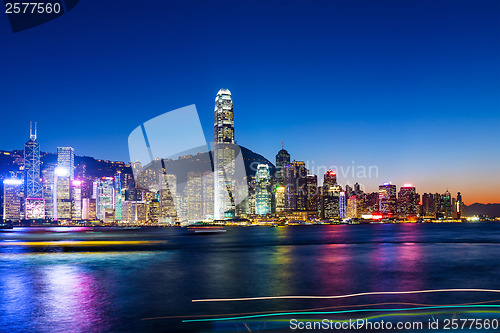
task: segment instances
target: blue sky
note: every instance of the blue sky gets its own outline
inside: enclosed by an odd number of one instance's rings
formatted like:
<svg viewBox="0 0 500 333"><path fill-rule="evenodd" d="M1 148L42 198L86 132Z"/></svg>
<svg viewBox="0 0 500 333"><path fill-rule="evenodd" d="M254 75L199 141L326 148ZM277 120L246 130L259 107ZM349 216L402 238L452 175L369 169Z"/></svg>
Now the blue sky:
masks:
<svg viewBox="0 0 500 333"><path fill-rule="evenodd" d="M360 181L370 191L384 181L415 184L419 192L463 191L465 201L500 202L500 166L498 129L500 111L500 1L357 1L100 1L82 1L71 11L57 19L29 30L12 34L5 14L0 19L0 149L21 149L28 136L29 120L38 120L41 150L55 152L57 146L74 146L76 154L114 160L128 160L127 138L131 131L142 123L167 111L196 103L206 138L212 142L214 97L221 87L229 88L233 94L237 142L273 160L283 140L293 159L311 161L317 166L378 166L378 176L367 179L339 179L341 183Z"/></svg>

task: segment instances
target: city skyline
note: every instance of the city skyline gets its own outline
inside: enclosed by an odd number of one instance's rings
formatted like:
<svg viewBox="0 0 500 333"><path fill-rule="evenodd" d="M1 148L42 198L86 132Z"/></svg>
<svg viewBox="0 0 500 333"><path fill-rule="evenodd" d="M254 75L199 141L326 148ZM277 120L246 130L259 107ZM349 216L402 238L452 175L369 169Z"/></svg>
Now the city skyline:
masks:
<svg viewBox="0 0 500 333"><path fill-rule="evenodd" d="M355 169L348 166L346 171L340 166L341 173L336 170L337 169L332 170L332 166L315 166L313 161L313 168L311 171L308 160L305 162L299 158L295 159L290 157L291 156L284 146L284 142L282 142L281 150L276 154L275 159L268 159L272 164L276 166L276 177L278 184L283 183L284 178L280 182L280 177L284 177L284 167L292 165L295 163L300 163L300 167L307 171L303 176L314 175L316 178L316 184L323 187L324 183L321 176L325 176L325 178L333 173L333 177L335 177L335 182L339 179L343 179L342 184L351 188L356 187L363 192L370 192L371 189L363 183L359 181L352 183L346 180L345 175L351 172L355 175L358 171L350 171ZM44 152L37 141L37 129L36 131L37 122L35 122L35 130L33 131L32 127L33 122L30 122L29 140L25 145L25 147L31 147L34 142L38 156L42 153L47 154L53 154L57 156L57 167L50 172L57 174L57 171L65 173L61 176L69 178L67 186L69 187L74 177L74 157L77 156L73 147L57 147L57 151L54 153ZM230 105L228 109L232 118L234 117L233 112L232 98L230 91L224 88L219 90L216 100L214 135L216 139L220 131L224 132L224 128L221 124L224 122L224 118L220 118L218 122L218 106L218 99L221 93L229 95ZM408 187L413 187L412 183L397 184L391 181L383 181L377 185L379 188L388 184L401 189ZM236 141L234 135L234 123L231 123L230 128L230 134L226 137L227 144L234 144ZM103 160L104 161L124 163L132 168L134 163L131 161L114 161L103 159L98 159L99 161ZM422 194L438 194L443 192L443 189L436 191L421 191ZM230 160L235 158L231 155L222 159L225 164L225 160ZM371 170L367 173L363 166L361 173L366 174L370 174ZM217 164L215 164L214 174L217 175ZM27 173L27 184L30 183L29 173ZM450 186L446 186L445 192L449 193ZM457 191L459 196L465 192L459 190ZM27 162L33 154L33 153L27 155L28 157ZM469 205L473 203L482 203L477 201L471 202L470 200ZM40 193L34 196L36 198L41 197ZM4 180L10 178L5 175L3 175ZM234 211L234 202L231 209ZM258 174L260 165L256 170ZM217 217L222 219L222 214ZM25 170L29 170L29 168L25 166ZM234 218L234 212L230 215ZM224 142L221 139L219 143ZM318 172L319 170L323 170L323 172ZM374 171L378 174L378 170ZM81 182L80 180L76 180L77 182ZM216 125L219 121L219 126ZM5 150L0 149L0 152ZM217 185L214 186L217 190ZM214 206L217 207L217 202ZM39 186L42 186L40 182ZM280 166L283 171L281 171Z"/></svg>
<svg viewBox="0 0 500 333"><path fill-rule="evenodd" d="M120 3L118 13L114 9L117 3L110 1L100 5L103 12L95 13L93 4L81 3L66 15L48 23L13 35L5 17L0 18L0 40L4 46L0 62L2 74L0 105L3 120L0 126L1 149L13 150L25 139L23 128L28 120L37 120L44 136L39 143L49 152L61 145L74 147L81 154L103 159L127 161L127 136L138 125L166 111L192 104L197 105L205 137L212 137L213 95L223 86L233 91L239 143L272 159L281 142L297 159L328 167L357 165L378 167L379 178L366 180L367 187L372 188L385 181L418 184L434 192L448 186L451 192L463 191L470 200L483 203L500 202L500 157L495 153L499 142L495 126L500 121L500 45L500 4L496 1L442 1L424 4L419 1L372 3L364 1L295 2L282 5L278 0L264 3L224 2L209 4L199 1L184 3L151 2L139 10L131 3ZM220 42L208 42L217 37L223 39L228 53L220 53ZM226 19L213 22L213 15L222 15ZM112 23L108 18L108 12L116 12ZM186 16L193 20L186 30ZM193 12L192 5L201 10Z"/></svg>
<svg viewBox="0 0 500 333"><path fill-rule="evenodd" d="M215 100L214 125L213 176L209 170L202 173L189 171L187 186L184 190L186 198L181 200L176 190L178 174L169 174L172 170L162 162L162 171L156 168L154 159L146 166L137 161L127 165L135 173L135 179L121 183L121 170L111 178L98 174L89 179L93 183L92 199L95 205L94 212L95 218L104 222L121 221L122 215L130 216L133 209L138 215L140 206L142 210L141 216L149 220L147 210L158 208L158 223L162 218L197 220L211 217L216 220L245 216L285 216L289 219L336 220L369 218L377 219L401 217L415 221L419 216L428 218L433 215L435 219L465 218L464 205L460 191L454 199L448 190L443 194L426 192L421 196L412 184L403 184L397 194L397 186L388 181L379 186L379 191L370 193L358 182L352 187L345 183L345 191L337 182L337 173L331 169L324 172L324 180L320 185L317 175L311 174L304 161L292 160L282 144L282 148L276 155L276 173L271 177L268 164L257 164L254 177L248 176L248 172L238 173L236 169L245 168L241 148L234 144L235 140L234 114L231 92L227 89L220 89ZM26 219L78 220L91 215L88 210L90 197L82 197L82 180L74 179L75 167L75 156L73 147L57 147L57 164L42 167L40 149L37 139L36 122L34 132L30 121L29 139L23 155L24 167L10 170L11 176L1 175L4 187L4 215L8 211L16 212L11 206L19 205L19 212L23 211ZM26 181L26 204L15 203L24 196L20 186L24 177ZM156 179L162 174L171 179L158 187ZM188 156L195 158L199 154L180 156L177 160L185 160ZM207 210L206 195L210 198L212 208ZM240 185L239 179L244 173L246 181ZM37 192L32 189L37 182L41 189ZM79 178L85 178L86 165L83 165L83 173ZM18 182L17 173L26 173ZM34 180L32 174L45 175ZM129 213L121 214L124 206ZM130 185L134 188L133 195L130 191ZM42 194L42 182L46 189ZM152 201L156 197L157 207ZM169 209L174 212L165 214Z"/></svg>

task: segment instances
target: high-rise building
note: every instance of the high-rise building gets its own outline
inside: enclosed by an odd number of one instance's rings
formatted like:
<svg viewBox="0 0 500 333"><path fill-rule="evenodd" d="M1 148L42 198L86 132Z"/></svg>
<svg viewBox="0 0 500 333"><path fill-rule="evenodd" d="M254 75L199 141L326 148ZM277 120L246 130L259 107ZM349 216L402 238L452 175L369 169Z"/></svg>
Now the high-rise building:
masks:
<svg viewBox="0 0 500 333"><path fill-rule="evenodd" d="M317 215L318 207L318 195L319 197L317 182L317 176L315 175L307 175L305 179L305 184L304 188L305 192L305 203L306 205L305 210L309 211L310 212L315 212L315 215Z"/></svg>
<svg viewBox="0 0 500 333"><path fill-rule="evenodd" d="M386 217L394 217L396 213L397 209L396 186L391 184L390 182L387 182L379 186L379 209L382 214Z"/></svg>
<svg viewBox="0 0 500 333"><path fill-rule="evenodd" d="M101 178L95 178L93 186L95 191L93 196L96 200L96 218L103 221L106 216L106 212L108 215L110 210L113 210L114 215L115 194L114 196L114 177L103 177Z"/></svg>
<svg viewBox="0 0 500 333"><path fill-rule="evenodd" d="M283 186L276 186L275 189L275 210L276 214L283 214L285 211L285 187Z"/></svg>
<svg viewBox="0 0 500 333"><path fill-rule="evenodd" d="M95 220L96 218L96 199L92 198L83 198L82 201L82 219L85 220Z"/></svg>
<svg viewBox="0 0 500 333"><path fill-rule="evenodd" d="M214 214L214 175L211 171L207 171L202 174L203 201L203 216L205 219L209 218L213 218Z"/></svg>
<svg viewBox="0 0 500 333"><path fill-rule="evenodd" d="M181 204L177 198L177 176L173 174L165 174L160 176L161 178L161 188L159 194L159 198L160 213L159 222L169 222L171 223L175 221L175 219L187 219L185 212L181 208Z"/></svg>
<svg viewBox="0 0 500 333"><path fill-rule="evenodd" d="M330 170L327 171L324 176L323 187L327 186L332 187L336 185L337 184L337 180L336 173L330 169Z"/></svg>
<svg viewBox="0 0 500 333"><path fill-rule="evenodd" d="M187 183L186 187L184 191L187 202L187 219L190 221L194 221L203 219L203 199L202 182L202 178L201 173L197 172L188 172L187 177Z"/></svg>
<svg viewBox="0 0 500 333"><path fill-rule="evenodd" d="M414 217L418 214L418 196L416 192L416 188L410 184L406 184L401 187L398 196L398 215L403 218Z"/></svg>
<svg viewBox="0 0 500 333"><path fill-rule="evenodd" d="M306 191L305 186L306 184L305 179L308 175L308 171L305 166L305 162L301 161L292 161L289 165L285 166L285 211L290 212L304 210L306 210Z"/></svg>
<svg viewBox="0 0 500 333"><path fill-rule="evenodd" d="M319 189L318 202L318 217L321 219L332 219L339 218L339 198L340 188L337 184L336 175L335 171L329 170L324 174L323 186Z"/></svg>
<svg viewBox="0 0 500 333"><path fill-rule="evenodd" d="M24 151L24 169L26 173L26 197L31 198L43 198L42 189L40 173L41 172L40 167L41 166L40 159L40 147L37 141L37 135L36 122L35 124L34 133L30 124L30 140L25 144Z"/></svg>
<svg viewBox="0 0 500 333"><path fill-rule="evenodd" d="M265 164L258 164L257 168L255 184L255 213L258 215L265 215L271 213L271 178L270 174L269 165Z"/></svg>
<svg viewBox="0 0 500 333"><path fill-rule="evenodd" d="M235 141L234 126L234 116L232 96L228 89L220 89L215 99L214 118L214 219L232 218L235 214L235 180L233 179L235 171L235 161L236 151L234 145Z"/></svg>
<svg viewBox="0 0 500 333"><path fill-rule="evenodd" d="M362 217L363 205L363 195L353 195L347 199L347 218L356 219L358 219Z"/></svg>
<svg viewBox="0 0 500 333"><path fill-rule="evenodd" d="M290 154L284 149L283 142L282 144L282 148L278 153L276 156L276 173L275 171L276 182L277 186L284 186L285 178L285 166L289 164L290 164Z"/></svg>
<svg viewBox="0 0 500 333"><path fill-rule="evenodd" d="M114 176L115 180L115 220L117 221L121 221L121 207L124 200L125 192L126 191L122 190L122 186L121 171L118 171L116 175Z"/></svg>
<svg viewBox="0 0 500 333"><path fill-rule="evenodd" d="M463 202L462 197L460 192L458 192L456 200L455 200L453 212L454 214L453 218L459 219L463 218L465 216L464 214L465 206Z"/></svg>
<svg viewBox="0 0 500 333"><path fill-rule="evenodd" d="M434 195L431 193L424 193L422 197L422 214L427 217L435 216L436 212L436 206L434 198Z"/></svg>
<svg viewBox="0 0 500 333"><path fill-rule="evenodd" d="M6 221L16 221L22 219L22 204L24 197L24 192L23 179L11 178L3 181L4 190L3 197L3 219Z"/></svg>
<svg viewBox="0 0 500 333"><path fill-rule="evenodd" d="M322 206L323 204L322 212L320 217L327 220L338 220L340 217L340 199L341 187L337 184L330 186L328 184L323 186L322 195Z"/></svg>
<svg viewBox="0 0 500 333"><path fill-rule="evenodd" d="M71 183L72 187L71 190L72 202L72 206L71 210L72 220L78 221L82 219L82 181L78 180L73 180Z"/></svg>
<svg viewBox="0 0 500 333"><path fill-rule="evenodd" d="M340 219L344 219L347 218L346 205L347 205L346 200L346 193L345 191L341 191L339 197L339 203Z"/></svg>
<svg viewBox="0 0 500 333"><path fill-rule="evenodd" d="M441 213L444 218L452 218L452 210L453 212L452 205L452 198L451 194L447 189L446 191L441 197L441 203L440 205L441 209Z"/></svg>
<svg viewBox="0 0 500 333"><path fill-rule="evenodd" d="M55 178L54 171L57 165L52 163L47 163L42 170L42 178L43 196L45 203L45 218L50 219L54 219L54 182Z"/></svg>
<svg viewBox="0 0 500 333"><path fill-rule="evenodd" d="M53 220L69 220L72 218L71 213L71 186L69 170L64 167L59 167L59 166L54 169L53 203L54 204L53 211L54 209Z"/></svg>
<svg viewBox="0 0 500 333"><path fill-rule="evenodd" d="M74 173L75 169L74 162L74 148L70 147L58 147L57 150L57 161L58 167L68 170L70 180L72 181L74 178Z"/></svg>
<svg viewBox="0 0 500 333"><path fill-rule="evenodd" d="M153 223L157 223L159 222L160 210L160 204L158 199L154 199L149 203L148 210L148 220Z"/></svg>

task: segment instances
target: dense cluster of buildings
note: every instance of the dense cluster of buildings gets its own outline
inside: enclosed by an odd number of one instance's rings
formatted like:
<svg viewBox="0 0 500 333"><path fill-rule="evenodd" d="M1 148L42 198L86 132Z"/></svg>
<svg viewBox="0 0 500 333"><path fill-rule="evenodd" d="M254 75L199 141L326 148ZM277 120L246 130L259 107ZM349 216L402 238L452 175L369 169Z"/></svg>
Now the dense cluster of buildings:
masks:
<svg viewBox="0 0 500 333"><path fill-rule="evenodd" d="M5 155L11 155L12 164L8 174L1 174L3 189L1 194L2 220L14 223L111 223L123 222L133 223L170 224L205 220L254 221L279 220L293 222L330 221L328 222L392 220L414 221L422 219L438 220L460 219L464 217L464 205L460 193L454 198L449 192L419 195L414 186L407 184L399 188L390 183L382 183L377 192L365 193L359 184L342 186L338 184L336 172L330 169L324 174L322 184L318 185L318 176L309 173L305 162L292 160L283 146L276 156L275 166L271 163L253 163L245 170L245 162L241 158L241 152L235 142L233 101L230 91L222 88L216 96L214 114L214 148L210 155L213 163L208 169L186 170L185 181L179 181L183 176L170 172L163 162L161 168L152 168L136 162L128 164L122 162L98 161L104 163L106 167L94 167L91 171L89 164L84 161L75 162L75 153L73 147L58 147L56 157L43 162L37 137L36 124L34 130L30 126L30 137L22 152L0 152ZM191 164L200 164L204 154L192 156L181 156L179 160L188 159Z"/></svg>

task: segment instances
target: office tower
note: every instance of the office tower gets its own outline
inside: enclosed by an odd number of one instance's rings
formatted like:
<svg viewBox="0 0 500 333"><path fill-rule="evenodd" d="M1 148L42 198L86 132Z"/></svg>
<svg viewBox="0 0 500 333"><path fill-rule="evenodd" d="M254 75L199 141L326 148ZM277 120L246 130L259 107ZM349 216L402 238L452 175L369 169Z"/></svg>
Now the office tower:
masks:
<svg viewBox="0 0 500 333"><path fill-rule="evenodd" d="M282 144L282 148L278 153L276 156L276 173L275 171L276 182L277 186L284 186L285 176L285 166L289 164L290 164L290 155L284 148L283 142Z"/></svg>
<svg viewBox="0 0 500 333"><path fill-rule="evenodd" d="M237 186L236 191L236 200L238 203L236 206L236 216L241 217L245 217L256 214L256 180L255 176L250 175L244 177L240 180L236 182Z"/></svg>
<svg viewBox="0 0 500 333"><path fill-rule="evenodd" d="M148 210L147 203L144 201L137 201L139 202L135 202L136 206L136 221L142 223L144 223L148 221Z"/></svg>
<svg viewBox="0 0 500 333"><path fill-rule="evenodd" d="M74 162L74 149L71 147L58 147L57 150L57 161L58 167L68 170L70 180L71 182L74 178L74 169L75 171Z"/></svg>
<svg viewBox="0 0 500 333"><path fill-rule="evenodd" d="M188 221L194 221L203 219L203 203L202 180L201 173L195 172L188 172L187 177L187 183L186 187L184 191L187 202L187 217Z"/></svg>
<svg viewBox="0 0 500 333"><path fill-rule="evenodd" d="M211 171L203 172L202 178L203 198L203 218L208 219L213 218L214 214L214 175Z"/></svg>
<svg viewBox="0 0 500 333"><path fill-rule="evenodd" d="M177 199L177 179L176 175L170 174L163 174L165 175L160 175L161 179L161 188L159 193L160 215L159 221L163 223L167 222L171 223L178 219L182 220L187 219L186 212L181 209L181 202L175 202L180 200Z"/></svg>
<svg viewBox="0 0 500 333"><path fill-rule="evenodd" d="M452 200L451 193L447 190L441 197L441 212L444 218L452 218Z"/></svg>
<svg viewBox="0 0 500 333"><path fill-rule="evenodd" d="M74 180L71 182L72 188L71 192L72 200L72 205L71 212L72 220L77 221L78 221L82 219L82 181L78 180Z"/></svg>
<svg viewBox="0 0 500 333"><path fill-rule="evenodd" d="M82 219L85 220L95 220L96 218L96 199L92 198L83 198L82 201Z"/></svg>
<svg viewBox="0 0 500 333"><path fill-rule="evenodd" d="M26 198L43 198L43 193L40 174L41 172L40 151L40 147L37 141L37 135L36 122L35 124L34 133L32 130L32 126L30 121L30 137L29 141L25 143L24 150L24 169L26 173Z"/></svg>
<svg viewBox="0 0 500 333"><path fill-rule="evenodd" d="M332 186L324 184L322 192L322 206L323 204L322 214L321 218L328 220L338 220L340 217L340 199L341 187L337 184Z"/></svg>
<svg viewBox="0 0 500 333"><path fill-rule="evenodd" d="M407 218L411 216L416 216L418 212L418 196L415 188L410 184L405 184L400 190L398 194L398 215L403 218Z"/></svg>
<svg viewBox="0 0 500 333"><path fill-rule="evenodd" d="M117 173L114 177L115 179L115 219L116 221L120 221L122 220L121 215L121 208L122 204L125 200L125 191L124 182L122 178L122 173L119 169Z"/></svg>
<svg viewBox="0 0 500 333"><path fill-rule="evenodd" d="M456 218L459 219L463 218L465 216L464 213L465 206L463 202L462 197L460 192L458 192L455 205Z"/></svg>
<svg viewBox="0 0 500 333"><path fill-rule="evenodd" d="M54 219L54 179L55 181L54 171L57 164L49 163L44 165L44 167L42 170L42 180L43 196L45 203L45 218L50 219Z"/></svg>
<svg viewBox="0 0 500 333"><path fill-rule="evenodd" d="M292 161L289 165L285 166L285 211L290 212L304 210L306 210L306 190L304 189L305 185L305 178L307 177L308 171L305 166L305 162L301 161Z"/></svg>
<svg viewBox="0 0 500 333"><path fill-rule="evenodd" d="M129 201L127 200L122 203L121 210L121 221L124 222L131 222L135 221L135 205L133 208L133 205L134 201Z"/></svg>
<svg viewBox="0 0 500 333"><path fill-rule="evenodd" d="M235 186L233 178L235 171L235 159L236 153L234 145L235 141L234 128L234 117L232 96L228 89L220 89L215 99L214 118L214 218L218 220L226 218L232 218L235 214L235 199L233 194Z"/></svg>
<svg viewBox="0 0 500 333"><path fill-rule="evenodd" d="M19 221L22 217L22 204L24 197L24 183L22 179L10 178L3 181L4 190L3 195L3 219L6 221Z"/></svg>
<svg viewBox="0 0 500 333"><path fill-rule="evenodd" d="M114 187L114 177L103 177L101 178L96 178L93 183L94 192L93 196L96 200L96 218L100 220L105 220L105 217L110 220L109 215L110 211L113 211L113 221L114 219L114 206L115 202Z"/></svg>
<svg viewBox="0 0 500 333"><path fill-rule="evenodd" d="M336 173L330 169L330 170L327 171L324 176L323 187L327 186L332 187L336 185L337 184L337 180Z"/></svg>
<svg viewBox="0 0 500 333"><path fill-rule="evenodd" d="M319 195L317 183L317 176L315 175L307 175L305 179L305 187L304 185L305 193L306 205L305 210L309 211L310 212L316 212L315 216L316 214L317 216L318 204L318 197Z"/></svg>
<svg viewBox="0 0 500 333"><path fill-rule="evenodd" d="M424 193L422 197L422 214L425 216L429 217L434 216L435 218L436 210L436 206L434 198L434 195L430 193Z"/></svg>
<svg viewBox="0 0 500 333"><path fill-rule="evenodd" d="M332 211L333 207L331 206L335 204L337 208L335 216L338 218L339 211L338 210L338 193L334 193L333 188L337 186L336 172L329 170L324 174L323 186L319 189L318 204L318 217L321 219L329 219L333 218ZM328 213L325 211L328 210Z"/></svg>
<svg viewBox="0 0 500 333"><path fill-rule="evenodd" d="M358 219L362 217L363 201L362 196L354 195L353 195L347 199L347 208L346 212L347 214L347 218L354 219Z"/></svg>
<svg viewBox="0 0 500 333"><path fill-rule="evenodd" d="M257 169L255 183L255 213L258 215L265 215L271 213L271 178L268 164L258 164Z"/></svg>
<svg viewBox="0 0 500 333"><path fill-rule="evenodd" d="M283 186L276 186L275 189L275 210L276 214L283 214L285 211L285 187Z"/></svg>
<svg viewBox="0 0 500 333"><path fill-rule="evenodd" d="M345 191L341 191L339 197L339 211L340 219L344 219L347 218L346 209L346 193Z"/></svg>
<svg viewBox="0 0 500 333"><path fill-rule="evenodd" d="M152 222L153 223L157 223L159 222L160 212L160 204L158 199L154 199L149 203L148 212L148 221Z"/></svg>
<svg viewBox="0 0 500 333"><path fill-rule="evenodd" d="M53 203L54 205L53 211L54 209L53 220L71 220L71 204L70 175L69 170L64 167L59 167L59 166L54 169Z"/></svg>
<svg viewBox="0 0 500 333"><path fill-rule="evenodd" d="M396 190L396 185L393 185L389 182L384 183L384 184L379 186L379 209L382 214L386 217L394 217L396 213L397 209Z"/></svg>

